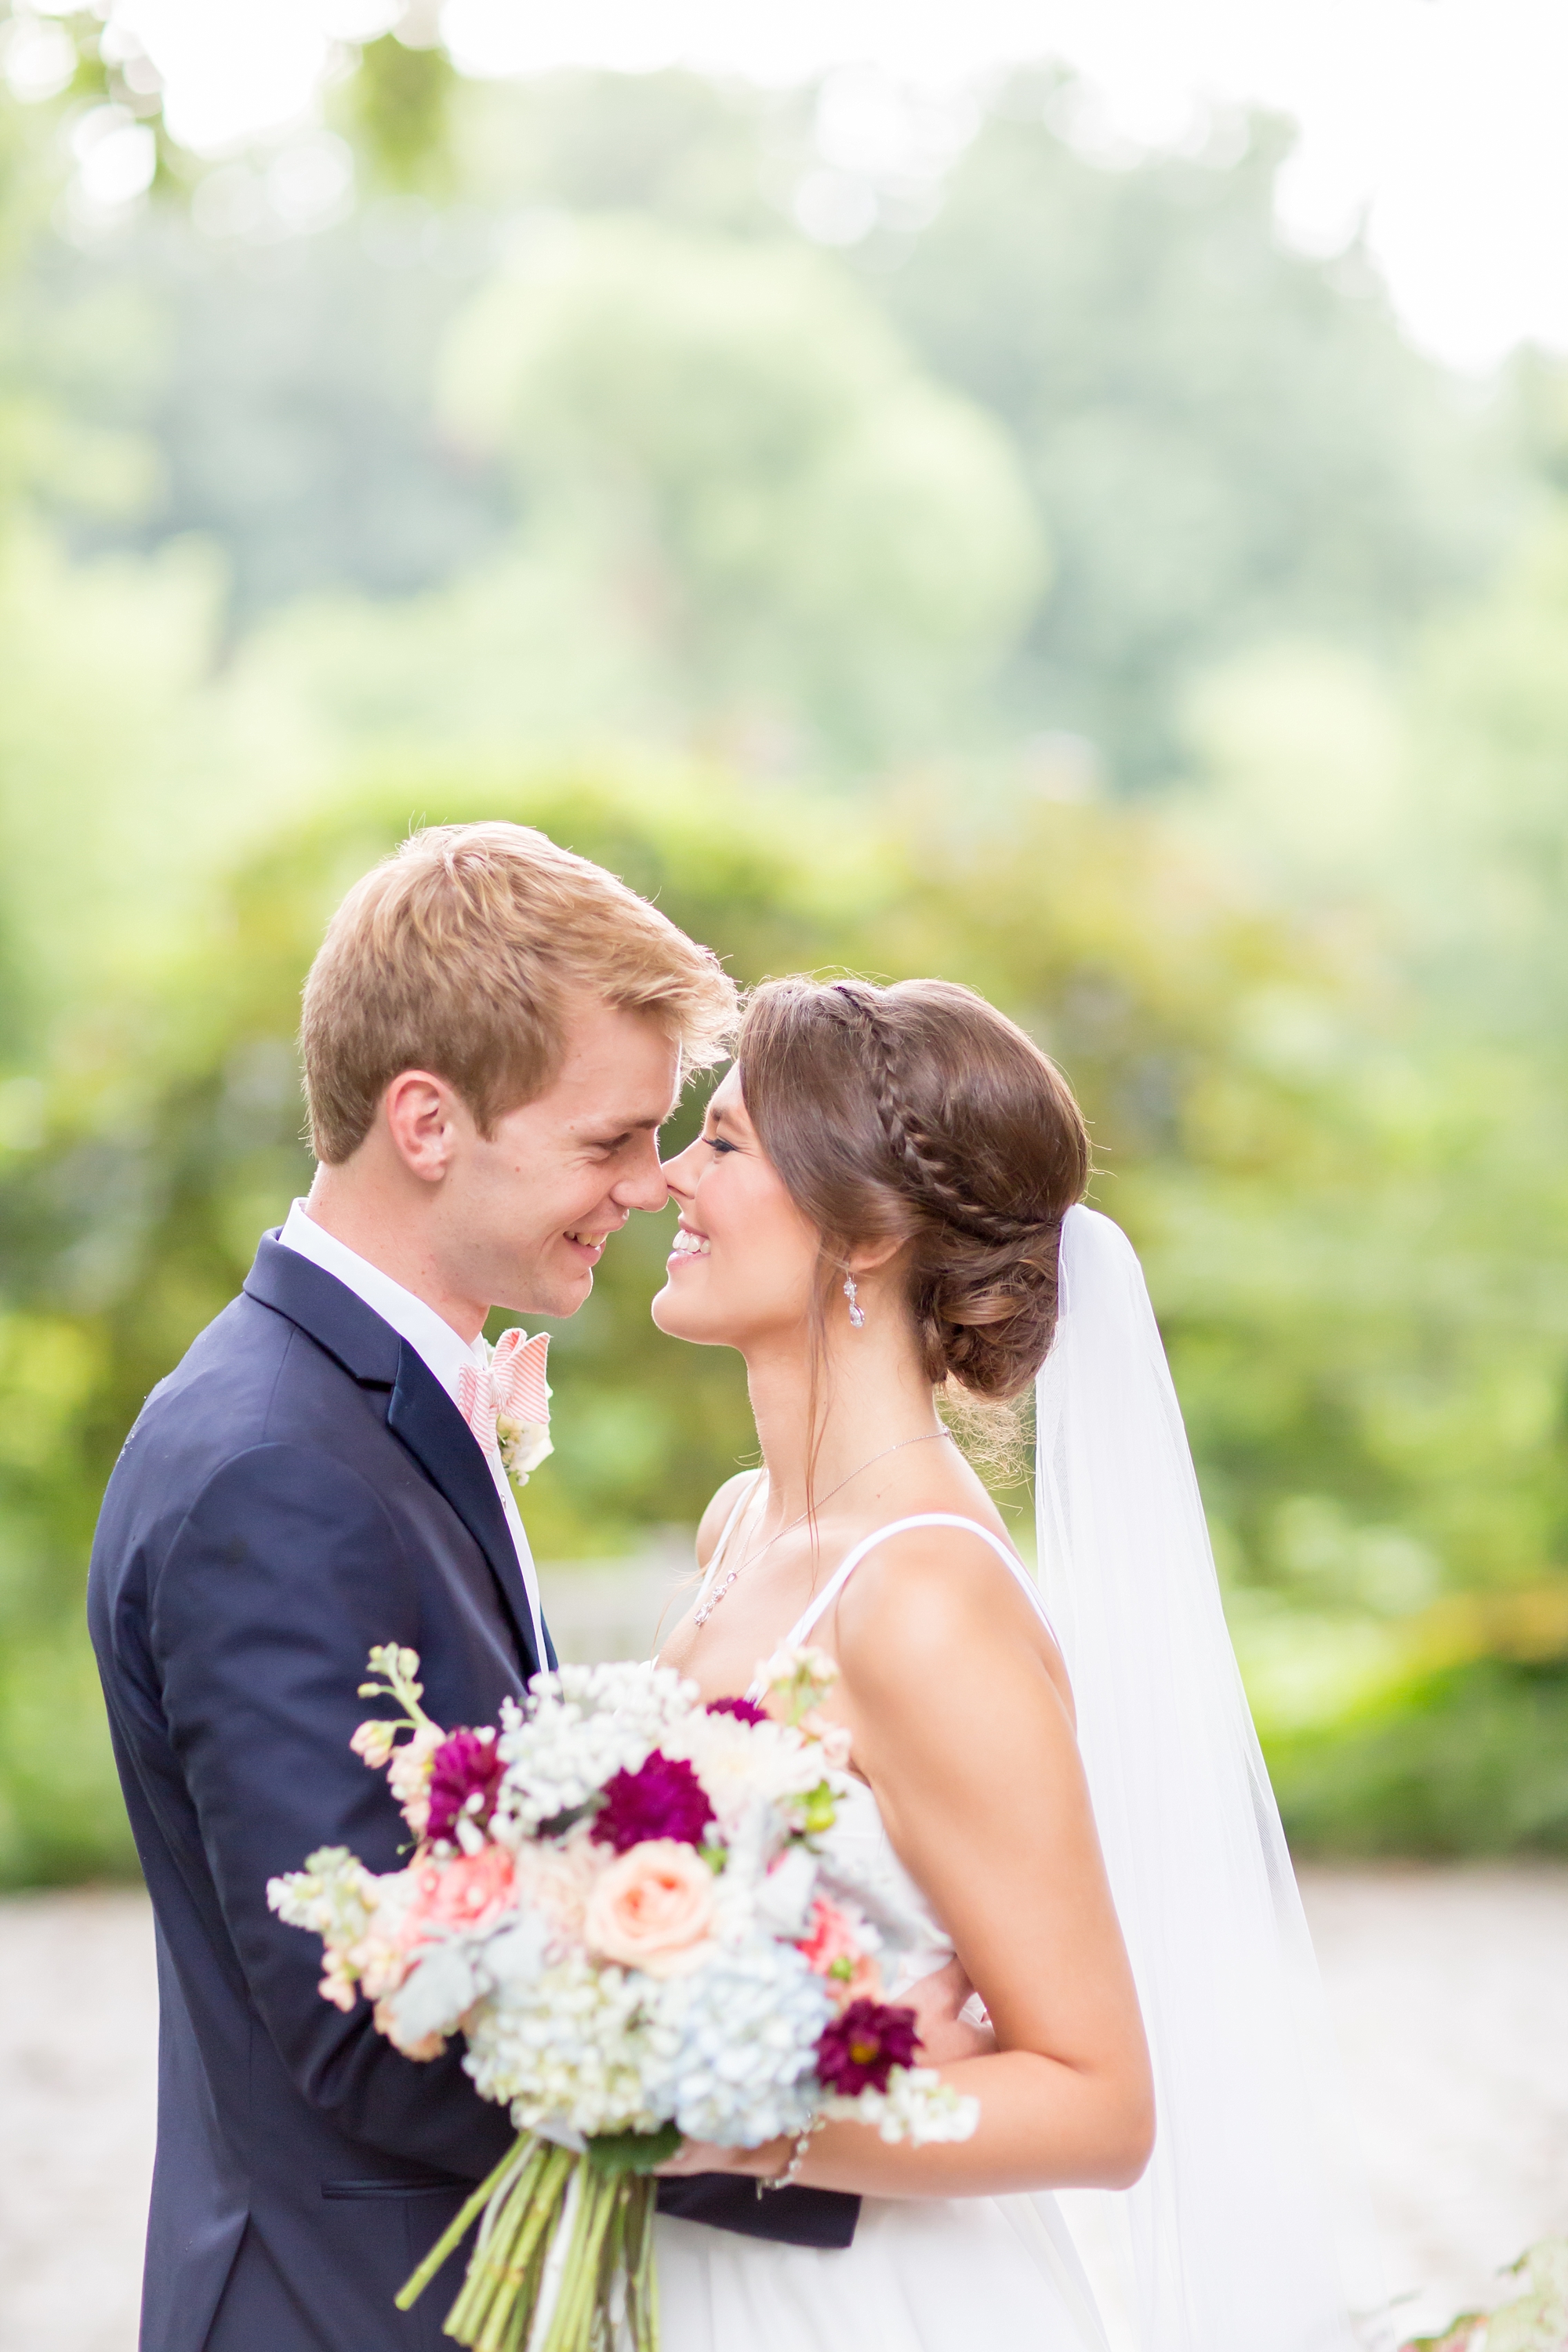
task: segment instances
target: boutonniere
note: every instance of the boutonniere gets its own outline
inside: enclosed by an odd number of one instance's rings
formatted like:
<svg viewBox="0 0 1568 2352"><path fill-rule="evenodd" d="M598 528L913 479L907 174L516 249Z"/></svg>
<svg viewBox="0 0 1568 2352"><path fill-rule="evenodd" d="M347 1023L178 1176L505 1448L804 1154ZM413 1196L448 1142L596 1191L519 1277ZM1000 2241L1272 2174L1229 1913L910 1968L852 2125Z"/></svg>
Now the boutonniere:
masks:
<svg viewBox="0 0 1568 2352"><path fill-rule="evenodd" d="M493 1349L487 1349L488 1370L465 1366L459 1376L458 1404L482 1447L493 1444L510 1477L519 1488L553 1450L549 1432L551 1391L544 1376L549 1335L542 1333L531 1338L515 1327L505 1331Z"/></svg>
<svg viewBox="0 0 1568 2352"><path fill-rule="evenodd" d="M520 1487L553 1450L549 1429L551 1391L544 1374L550 1336L544 1332L530 1338L521 1329L513 1327L503 1333L491 1351L490 1368L497 1409L497 1437L503 1465L514 1483Z"/></svg>

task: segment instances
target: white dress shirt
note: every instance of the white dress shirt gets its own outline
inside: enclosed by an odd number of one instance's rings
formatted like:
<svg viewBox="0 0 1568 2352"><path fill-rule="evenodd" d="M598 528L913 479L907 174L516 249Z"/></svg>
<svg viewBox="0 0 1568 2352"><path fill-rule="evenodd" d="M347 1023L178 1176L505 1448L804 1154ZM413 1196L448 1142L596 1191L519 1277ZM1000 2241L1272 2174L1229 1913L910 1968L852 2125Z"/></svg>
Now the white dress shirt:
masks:
<svg viewBox="0 0 1568 2352"><path fill-rule="evenodd" d="M467 1365L484 1370L489 1359L482 1338L468 1344L431 1307L310 1219L303 1202L295 1200L279 1240L338 1279L415 1349L439 1383L458 1404L460 1370ZM544 1667L546 1656L537 1573L512 1487L498 1453L485 1456L500 1500L528 1597L540 1666Z"/></svg>

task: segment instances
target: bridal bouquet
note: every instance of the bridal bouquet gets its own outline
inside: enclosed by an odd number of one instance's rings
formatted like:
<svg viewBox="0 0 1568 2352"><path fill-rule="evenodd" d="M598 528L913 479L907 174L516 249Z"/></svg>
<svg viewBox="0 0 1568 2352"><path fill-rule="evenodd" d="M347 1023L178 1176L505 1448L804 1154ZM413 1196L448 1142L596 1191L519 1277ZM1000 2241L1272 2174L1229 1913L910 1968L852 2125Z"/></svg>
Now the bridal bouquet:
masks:
<svg viewBox="0 0 1568 2352"><path fill-rule="evenodd" d="M914 2011L884 2001L881 1964L921 1935L834 1833L848 1784L843 1736L817 1713L836 1668L820 1652L784 1652L767 1671L769 1712L739 1698L702 1705L694 1685L654 1664L571 1665L534 1679L525 1704L507 1703L500 1727L442 1729L422 1711L417 1654L388 1645L373 1651L362 1696L391 1697L400 1712L361 1724L352 1745L369 1768L384 1770L416 1843L406 1868L377 1876L343 1848L324 1848L268 1887L273 1910L324 1941L323 1996L346 2011L369 1998L377 2029L410 2058L431 2059L461 2032L467 2069L483 2096L508 2106L520 2137L397 2297L406 2310L479 2217L483 2218L447 2332L479 2352L605 2352L613 2345L655 2347L652 2169L689 2137L748 2148L831 2117L863 2119L889 2141L965 2138L978 2108L917 2064Z"/></svg>

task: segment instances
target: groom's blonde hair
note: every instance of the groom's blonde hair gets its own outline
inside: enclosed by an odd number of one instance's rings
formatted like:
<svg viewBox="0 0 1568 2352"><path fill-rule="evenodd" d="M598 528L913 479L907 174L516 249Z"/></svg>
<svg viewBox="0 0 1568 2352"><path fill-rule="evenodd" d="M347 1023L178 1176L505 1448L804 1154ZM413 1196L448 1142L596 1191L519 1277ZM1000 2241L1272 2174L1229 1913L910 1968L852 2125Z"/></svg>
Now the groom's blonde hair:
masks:
<svg viewBox="0 0 1568 2352"><path fill-rule="evenodd" d="M332 919L305 984L301 1043L313 1148L320 1161L337 1165L351 1157L368 1134L385 1087L405 1069L426 1069L455 1087L487 1136L501 1115L542 1093L561 1069L569 1001L583 997L647 1014L680 1050L683 1069L709 1065L723 1055L735 1020L735 990L715 957L609 872L527 826L493 822L425 827L354 886Z"/></svg>

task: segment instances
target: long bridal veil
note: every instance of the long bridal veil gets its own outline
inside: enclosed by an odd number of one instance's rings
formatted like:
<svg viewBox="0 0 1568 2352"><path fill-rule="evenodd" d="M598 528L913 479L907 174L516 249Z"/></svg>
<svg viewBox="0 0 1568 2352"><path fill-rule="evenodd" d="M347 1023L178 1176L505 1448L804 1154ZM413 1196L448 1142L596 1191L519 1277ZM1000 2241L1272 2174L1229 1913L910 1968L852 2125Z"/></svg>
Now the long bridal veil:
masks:
<svg viewBox="0 0 1568 2352"><path fill-rule="evenodd" d="M1040 1586L1071 1671L1085 1769L1152 2052L1158 2110L1157 2148L1143 2180L1124 2195L1094 2200L1118 2246L1119 2288L1138 2352L1347 2352L1357 2341L1349 2314L1382 2302L1331 2090L1336 2073L1304 1913L1223 1615L1206 1526L1177 1401L1137 1257L1118 1226L1081 1206L1063 1224L1061 1319L1037 1388L1037 1504Z"/></svg>

